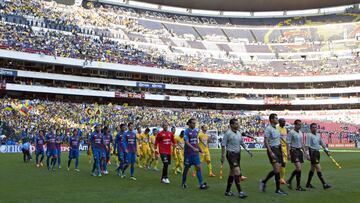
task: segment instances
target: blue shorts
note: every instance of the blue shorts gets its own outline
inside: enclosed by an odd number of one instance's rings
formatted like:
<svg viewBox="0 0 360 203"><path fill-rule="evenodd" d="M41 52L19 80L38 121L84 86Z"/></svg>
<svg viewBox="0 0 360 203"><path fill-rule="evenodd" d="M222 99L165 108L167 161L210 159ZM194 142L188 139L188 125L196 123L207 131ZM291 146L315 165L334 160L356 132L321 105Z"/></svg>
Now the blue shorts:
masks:
<svg viewBox="0 0 360 203"><path fill-rule="evenodd" d="M118 158L119 161L124 163L125 161L126 163L127 155L125 152L119 152L121 150L118 150Z"/></svg>
<svg viewBox="0 0 360 203"><path fill-rule="evenodd" d="M53 157L58 155L58 150L56 149L47 149L47 152L46 153L48 157Z"/></svg>
<svg viewBox="0 0 360 203"><path fill-rule="evenodd" d="M128 153L127 156L127 162L130 164L135 164L136 162L136 153Z"/></svg>
<svg viewBox="0 0 360 203"><path fill-rule="evenodd" d="M71 149L70 149L69 154L69 159L79 158L79 150Z"/></svg>
<svg viewBox="0 0 360 203"><path fill-rule="evenodd" d="M105 160L107 151L106 149L102 149L101 152L101 158L104 158Z"/></svg>
<svg viewBox="0 0 360 203"><path fill-rule="evenodd" d="M189 165L187 166L196 165L200 165L200 158L199 154L195 155L188 155L184 157L184 165Z"/></svg>
<svg viewBox="0 0 360 203"><path fill-rule="evenodd" d="M44 155L44 149L36 149L35 152L36 155Z"/></svg>

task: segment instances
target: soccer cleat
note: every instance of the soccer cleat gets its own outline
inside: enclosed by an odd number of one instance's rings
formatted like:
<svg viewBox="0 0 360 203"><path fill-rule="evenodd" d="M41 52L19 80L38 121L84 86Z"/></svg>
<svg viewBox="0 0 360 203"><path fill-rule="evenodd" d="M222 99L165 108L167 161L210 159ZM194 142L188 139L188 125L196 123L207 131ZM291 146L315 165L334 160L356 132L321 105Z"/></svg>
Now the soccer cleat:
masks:
<svg viewBox="0 0 360 203"><path fill-rule="evenodd" d="M217 176L213 173L211 173L210 172L209 177L215 177Z"/></svg>
<svg viewBox="0 0 360 203"><path fill-rule="evenodd" d="M132 176L131 175L130 179L136 181L136 178Z"/></svg>
<svg viewBox="0 0 360 203"><path fill-rule="evenodd" d="M168 184L169 184L169 183L166 178L163 178L161 181L161 183Z"/></svg>
<svg viewBox="0 0 360 203"><path fill-rule="evenodd" d="M43 167L44 166L42 162L40 162L40 166Z"/></svg>
<svg viewBox="0 0 360 203"><path fill-rule="evenodd" d="M67 171L70 171L70 168L68 166Z"/></svg>
<svg viewBox="0 0 360 203"><path fill-rule="evenodd" d="M305 189L300 186L295 189L297 191L306 191L306 189Z"/></svg>
<svg viewBox="0 0 360 203"><path fill-rule="evenodd" d="M96 177L97 175L95 173L91 173L92 176Z"/></svg>
<svg viewBox="0 0 360 203"><path fill-rule="evenodd" d="M195 177L196 176L196 172L194 170L192 173L192 177Z"/></svg>
<svg viewBox="0 0 360 203"><path fill-rule="evenodd" d="M280 184L284 185L284 184L288 183L283 179L280 179Z"/></svg>
<svg viewBox="0 0 360 203"><path fill-rule="evenodd" d="M225 194L223 195L230 197L234 196L234 193L230 191L229 192L225 192Z"/></svg>
<svg viewBox="0 0 360 203"><path fill-rule="evenodd" d="M102 177L102 174L100 173L99 172L98 177Z"/></svg>
<svg viewBox="0 0 360 203"><path fill-rule="evenodd" d="M328 189L329 189L333 186L326 184L324 184L323 187L325 190Z"/></svg>
<svg viewBox="0 0 360 203"><path fill-rule="evenodd" d="M156 167L154 167L153 169L154 171L158 171L160 170Z"/></svg>
<svg viewBox="0 0 360 203"><path fill-rule="evenodd" d="M75 168L75 171L79 172L81 171L77 168Z"/></svg>
<svg viewBox="0 0 360 203"><path fill-rule="evenodd" d="M259 187L260 191L265 192L266 188L266 184L264 183L262 179L260 179Z"/></svg>
<svg viewBox="0 0 360 203"><path fill-rule="evenodd" d="M61 166L58 166L59 169L61 169Z"/></svg>
<svg viewBox="0 0 360 203"><path fill-rule="evenodd" d="M121 178L126 178L126 176L127 175L123 174L122 173Z"/></svg>
<svg viewBox="0 0 360 203"><path fill-rule="evenodd" d="M185 189L187 188L187 185L186 184L182 184L182 188Z"/></svg>
<svg viewBox="0 0 360 203"><path fill-rule="evenodd" d="M240 181L244 181L248 178L246 176L240 176Z"/></svg>
<svg viewBox="0 0 360 203"><path fill-rule="evenodd" d="M311 184L306 184L306 188L315 189L315 187Z"/></svg>
<svg viewBox="0 0 360 203"><path fill-rule="evenodd" d="M107 175L110 173L106 170L105 172L104 170L104 174Z"/></svg>
<svg viewBox="0 0 360 203"><path fill-rule="evenodd" d="M239 194L239 196L241 199L245 199L247 196L242 190Z"/></svg>
<svg viewBox="0 0 360 203"><path fill-rule="evenodd" d="M199 189L204 190L208 189L210 187L205 183L203 183L199 188Z"/></svg>
<svg viewBox="0 0 360 203"><path fill-rule="evenodd" d="M40 167L40 165L38 164L36 164L36 167Z"/></svg>
<svg viewBox="0 0 360 203"><path fill-rule="evenodd" d="M182 170L178 168L177 171L178 173L182 173Z"/></svg>
<svg viewBox="0 0 360 203"><path fill-rule="evenodd" d="M280 189L274 192L276 193L276 194L285 196L288 195L287 193Z"/></svg>

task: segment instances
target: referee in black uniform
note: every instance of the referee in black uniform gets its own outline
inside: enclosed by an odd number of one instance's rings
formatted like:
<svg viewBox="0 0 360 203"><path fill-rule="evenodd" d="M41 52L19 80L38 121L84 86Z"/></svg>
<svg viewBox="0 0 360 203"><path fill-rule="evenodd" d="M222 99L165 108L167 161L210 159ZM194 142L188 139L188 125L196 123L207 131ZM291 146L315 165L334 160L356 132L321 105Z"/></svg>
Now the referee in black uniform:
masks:
<svg viewBox="0 0 360 203"><path fill-rule="evenodd" d="M221 163L223 163L225 158L225 149L226 151L226 157L228 161L230 168L230 173L228 178L226 191L224 196L235 196L231 191L232 182L235 180L235 182L239 195L239 197L243 199L248 196L242 191L240 184L240 173L241 175L240 166L240 158L241 146L249 153L252 158L252 153L248 150L246 145L244 143L242 137L245 133L239 130L239 123L237 119L234 118L230 120L230 128L226 132L223 138L222 146Z"/></svg>

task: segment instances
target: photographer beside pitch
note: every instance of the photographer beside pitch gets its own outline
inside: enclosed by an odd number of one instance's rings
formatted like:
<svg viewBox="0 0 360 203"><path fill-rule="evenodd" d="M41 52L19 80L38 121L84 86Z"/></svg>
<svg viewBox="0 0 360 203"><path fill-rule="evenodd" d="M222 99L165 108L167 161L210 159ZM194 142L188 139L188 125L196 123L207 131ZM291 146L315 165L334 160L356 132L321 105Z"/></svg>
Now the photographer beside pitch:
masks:
<svg viewBox="0 0 360 203"><path fill-rule="evenodd" d="M228 178L226 191L224 196L235 196L231 191L232 182L235 180L235 182L239 195L239 197L243 199L248 196L242 191L240 184L240 160L241 156L240 154L241 150L241 146L249 153L252 158L252 154L247 148L243 141L242 136L244 132L239 131L239 124L237 119L230 119L230 128L226 132L223 138L222 145L221 163L223 163L225 158L224 156L226 148L226 157L228 161L230 168L230 173Z"/></svg>

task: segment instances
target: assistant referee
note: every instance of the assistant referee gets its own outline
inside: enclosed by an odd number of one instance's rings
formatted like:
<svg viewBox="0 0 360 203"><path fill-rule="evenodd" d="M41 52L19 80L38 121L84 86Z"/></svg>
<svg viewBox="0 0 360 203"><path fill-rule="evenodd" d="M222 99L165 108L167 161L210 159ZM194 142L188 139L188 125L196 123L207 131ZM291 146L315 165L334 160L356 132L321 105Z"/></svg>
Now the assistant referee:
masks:
<svg viewBox="0 0 360 203"><path fill-rule="evenodd" d="M235 180L236 187L239 194L239 197L243 199L248 196L242 191L240 184L240 158L241 146L249 153L252 158L252 154L247 148L247 147L243 141L242 136L243 132L239 130L239 123L237 119L234 118L230 120L230 128L226 132L223 138L222 146L221 163L223 163L225 158L225 150L226 152L226 157L228 161L230 168L230 173L228 177L227 186L225 196L235 196L231 191L232 182Z"/></svg>

